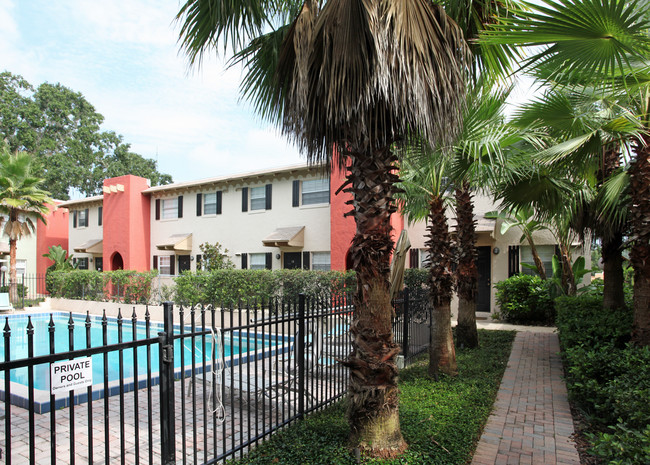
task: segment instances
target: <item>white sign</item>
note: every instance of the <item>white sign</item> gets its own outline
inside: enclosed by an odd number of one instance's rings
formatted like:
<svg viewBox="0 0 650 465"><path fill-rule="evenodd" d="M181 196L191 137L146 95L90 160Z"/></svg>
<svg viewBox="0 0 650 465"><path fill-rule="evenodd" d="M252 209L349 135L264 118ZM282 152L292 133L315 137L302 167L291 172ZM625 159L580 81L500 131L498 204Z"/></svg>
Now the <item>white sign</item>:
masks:
<svg viewBox="0 0 650 465"><path fill-rule="evenodd" d="M51 390L51 394L66 392L80 388L87 387L92 385L92 361L91 356L86 358L59 362L50 364L51 383L50 381Z"/></svg>

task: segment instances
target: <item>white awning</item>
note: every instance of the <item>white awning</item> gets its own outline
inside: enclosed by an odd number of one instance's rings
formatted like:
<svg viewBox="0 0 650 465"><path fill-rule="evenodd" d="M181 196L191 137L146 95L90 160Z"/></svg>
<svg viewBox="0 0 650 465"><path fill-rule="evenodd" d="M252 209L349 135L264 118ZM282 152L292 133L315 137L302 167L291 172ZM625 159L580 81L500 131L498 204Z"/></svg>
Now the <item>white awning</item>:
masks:
<svg viewBox="0 0 650 465"><path fill-rule="evenodd" d="M285 247L304 248L304 233L305 227L302 226L295 227L279 228L262 240L264 246L271 247Z"/></svg>
<svg viewBox="0 0 650 465"><path fill-rule="evenodd" d="M192 250L192 233L187 233L185 234L178 234L172 235L160 243L155 246L160 250L188 251Z"/></svg>
<svg viewBox="0 0 650 465"><path fill-rule="evenodd" d="M103 254L103 239L95 239L86 242L77 247L74 247L73 251L80 253L99 254Z"/></svg>

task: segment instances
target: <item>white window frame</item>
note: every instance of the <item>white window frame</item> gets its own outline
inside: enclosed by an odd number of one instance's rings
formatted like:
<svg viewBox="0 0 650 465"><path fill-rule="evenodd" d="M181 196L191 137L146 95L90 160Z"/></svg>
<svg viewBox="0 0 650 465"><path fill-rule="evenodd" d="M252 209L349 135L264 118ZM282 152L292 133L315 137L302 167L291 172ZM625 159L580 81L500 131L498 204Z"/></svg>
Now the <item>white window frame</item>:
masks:
<svg viewBox="0 0 650 465"><path fill-rule="evenodd" d="M249 256L249 269L262 270L266 269L266 253L250 253Z"/></svg>
<svg viewBox="0 0 650 465"><path fill-rule="evenodd" d="M217 211L217 192L211 192L209 193L204 193L202 197L203 197L203 215L216 215Z"/></svg>
<svg viewBox="0 0 650 465"><path fill-rule="evenodd" d="M89 268L89 258L87 257L81 257L77 259L77 269L82 270L88 270Z"/></svg>
<svg viewBox="0 0 650 465"><path fill-rule="evenodd" d="M26 274L27 266L27 260L23 259L17 259L16 262L16 274L21 276L25 274Z"/></svg>
<svg viewBox="0 0 650 465"><path fill-rule="evenodd" d="M77 225L78 228L87 227L88 227L89 223L88 219L89 213L87 216L86 212L90 210L84 209L82 209L78 211Z"/></svg>
<svg viewBox="0 0 650 465"><path fill-rule="evenodd" d="M266 186L262 186L258 187L254 187L250 188L250 211L265 210L266 208Z"/></svg>
<svg viewBox="0 0 650 465"><path fill-rule="evenodd" d="M330 195L329 178L320 178L322 179L304 180L302 182L301 191L301 205L320 205L329 203Z"/></svg>
<svg viewBox="0 0 650 465"><path fill-rule="evenodd" d="M174 197L176 198L161 199L161 219L178 219L178 197Z"/></svg>
<svg viewBox="0 0 650 465"><path fill-rule="evenodd" d="M331 271L331 252L312 252L312 270L319 271Z"/></svg>
<svg viewBox="0 0 650 465"><path fill-rule="evenodd" d="M171 275L171 260L172 256L168 255L162 255L158 257L158 270L160 275L167 275L167 276Z"/></svg>
<svg viewBox="0 0 650 465"><path fill-rule="evenodd" d="M552 258L555 253L555 245L536 245L535 247L544 266L547 276L552 276ZM521 266L521 262L535 266L535 263L532 254L532 248L528 245L522 245L520 248L520 272L524 274L537 275L536 271L529 268Z"/></svg>

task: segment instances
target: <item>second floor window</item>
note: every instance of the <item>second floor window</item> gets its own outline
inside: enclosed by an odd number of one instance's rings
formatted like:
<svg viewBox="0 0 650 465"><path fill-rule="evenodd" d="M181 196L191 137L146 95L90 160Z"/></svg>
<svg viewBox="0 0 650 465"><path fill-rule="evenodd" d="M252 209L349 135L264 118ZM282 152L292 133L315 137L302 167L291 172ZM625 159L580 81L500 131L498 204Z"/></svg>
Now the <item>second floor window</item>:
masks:
<svg viewBox="0 0 650 465"><path fill-rule="evenodd" d="M255 187L250 189L251 200L250 204L251 206L251 210L264 210L266 207L266 190L264 186L260 187Z"/></svg>
<svg viewBox="0 0 650 465"><path fill-rule="evenodd" d="M217 192L213 193L207 193L203 195L203 210L205 215L211 215L217 213Z"/></svg>
<svg viewBox="0 0 650 465"><path fill-rule="evenodd" d="M315 180L302 181L302 205L307 205L329 203L329 179L319 179Z"/></svg>
<svg viewBox="0 0 650 465"><path fill-rule="evenodd" d="M73 228L87 227L89 223L88 221L89 213L89 209L85 209L83 210L78 210L73 212Z"/></svg>

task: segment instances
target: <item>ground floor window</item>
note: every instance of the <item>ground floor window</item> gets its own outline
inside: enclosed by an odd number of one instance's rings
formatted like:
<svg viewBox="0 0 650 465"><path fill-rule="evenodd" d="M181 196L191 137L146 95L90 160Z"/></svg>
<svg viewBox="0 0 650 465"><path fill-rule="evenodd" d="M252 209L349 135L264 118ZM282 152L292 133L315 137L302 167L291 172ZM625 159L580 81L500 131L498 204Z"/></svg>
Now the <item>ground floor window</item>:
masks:
<svg viewBox="0 0 650 465"><path fill-rule="evenodd" d="M263 270L267 268L266 263L266 253L252 253L249 255L250 261L250 269Z"/></svg>
<svg viewBox="0 0 650 465"><path fill-rule="evenodd" d="M552 259L556 250L555 245L538 245L535 247L544 266L547 277L552 276ZM522 245L520 248L521 258L520 264L528 264L534 267L535 263L533 257L531 247ZM521 273L531 275L538 275L537 271L526 266L520 266Z"/></svg>
<svg viewBox="0 0 650 465"><path fill-rule="evenodd" d="M77 261L77 269L84 270L88 270L88 264L89 262L88 257L84 257L82 258L78 258Z"/></svg>
<svg viewBox="0 0 650 465"><path fill-rule="evenodd" d="M162 256L158 257L158 269L160 274L163 275L170 275L171 273L171 256Z"/></svg>
<svg viewBox="0 0 650 465"><path fill-rule="evenodd" d="M330 252L312 252L312 269L319 271L328 271L331 269L331 265Z"/></svg>
<svg viewBox="0 0 650 465"><path fill-rule="evenodd" d="M26 266L27 268L26 260L22 259L18 259L16 262L16 271L17 275L24 275L26 272Z"/></svg>

